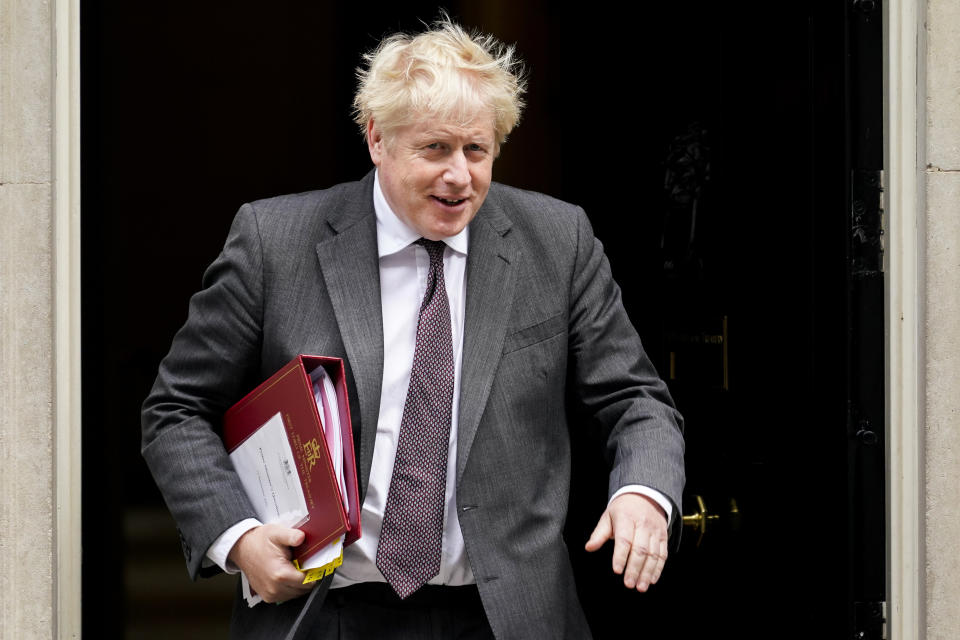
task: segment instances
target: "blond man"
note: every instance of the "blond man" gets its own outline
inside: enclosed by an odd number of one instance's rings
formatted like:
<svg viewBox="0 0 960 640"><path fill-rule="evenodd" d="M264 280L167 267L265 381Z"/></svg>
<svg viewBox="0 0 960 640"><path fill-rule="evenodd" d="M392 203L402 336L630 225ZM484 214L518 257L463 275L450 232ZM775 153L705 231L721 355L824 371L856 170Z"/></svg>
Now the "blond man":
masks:
<svg viewBox="0 0 960 640"><path fill-rule="evenodd" d="M270 605L235 604L232 638L589 638L562 535L570 486L570 438L565 406L571 396L588 409L606 434L610 500L585 548L594 552L612 539L612 567L628 588L646 591L661 575L683 485L681 420L624 310L607 261L581 209L545 196L492 183L492 165L522 112L523 75L511 48L443 20L417 36L393 35L367 56L354 104L375 168L359 182L246 204L237 215L221 256L211 266L144 406L144 454L178 523L190 574L240 570ZM215 430L222 413L246 391L300 352L341 356L347 363L362 504L362 538L346 550L342 567L319 584L304 586L288 558L303 536L298 530L257 522Z"/></svg>

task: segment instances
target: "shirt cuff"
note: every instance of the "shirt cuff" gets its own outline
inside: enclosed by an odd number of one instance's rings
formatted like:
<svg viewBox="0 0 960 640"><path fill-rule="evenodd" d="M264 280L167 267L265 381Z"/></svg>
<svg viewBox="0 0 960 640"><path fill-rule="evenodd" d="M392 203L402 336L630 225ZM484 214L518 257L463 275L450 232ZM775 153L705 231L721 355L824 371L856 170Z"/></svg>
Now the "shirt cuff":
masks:
<svg viewBox="0 0 960 640"><path fill-rule="evenodd" d="M203 560L202 565L206 568L217 564L225 573L234 574L239 572L239 568L228 560L228 556L233 547L240 537L248 531L262 524L259 520L252 518L247 518L233 525L216 538L207 551Z"/></svg>
<svg viewBox="0 0 960 640"><path fill-rule="evenodd" d="M621 495L628 493L639 494L650 498L656 502L664 511L666 515L668 524L672 522L673 508L671 503L665 495L655 489L641 485L626 485L613 494L608 504Z"/></svg>

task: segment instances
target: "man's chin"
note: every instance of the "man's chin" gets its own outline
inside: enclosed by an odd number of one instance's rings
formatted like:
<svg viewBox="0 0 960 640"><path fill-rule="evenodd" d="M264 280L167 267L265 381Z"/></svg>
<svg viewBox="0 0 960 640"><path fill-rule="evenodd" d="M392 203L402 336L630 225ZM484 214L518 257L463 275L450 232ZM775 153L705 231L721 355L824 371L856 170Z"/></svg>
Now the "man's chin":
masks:
<svg viewBox="0 0 960 640"><path fill-rule="evenodd" d="M431 240L440 240L455 236L461 232L469 223L473 217L472 211L470 214L462 214L458 216L456 220L438 220L431 224L426 228L418 230L422 236Z"/></svg>

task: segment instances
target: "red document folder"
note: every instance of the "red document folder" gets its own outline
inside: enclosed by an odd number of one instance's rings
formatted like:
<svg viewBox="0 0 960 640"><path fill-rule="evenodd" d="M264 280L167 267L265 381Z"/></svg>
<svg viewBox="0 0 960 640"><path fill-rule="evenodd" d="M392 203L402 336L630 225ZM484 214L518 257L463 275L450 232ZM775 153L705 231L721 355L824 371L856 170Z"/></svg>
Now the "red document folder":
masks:
<svg viewBox="0 0 960 640"><path fill-rule="evenodd" d="M352 432L343 361L339 358L305 355L299 355L229 409L224 416L224 442L228 453L232 451L276 414L281 413L284 426L296 463L308 510L308 520L297 527L305 532L304 542L294 550L294 558L301 564L340 535L345 534L344 546L349 545L360 537L360 513ZM349 509L345 510L323 431L323 423L314 398L310 373L321 365L334 382L340 416L344 476Z"/></svg>

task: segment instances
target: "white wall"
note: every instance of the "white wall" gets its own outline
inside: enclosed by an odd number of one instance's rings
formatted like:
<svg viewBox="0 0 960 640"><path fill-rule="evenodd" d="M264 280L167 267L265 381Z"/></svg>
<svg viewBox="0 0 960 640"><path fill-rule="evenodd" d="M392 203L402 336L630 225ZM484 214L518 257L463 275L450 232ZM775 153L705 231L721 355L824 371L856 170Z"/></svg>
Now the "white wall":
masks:
<svg viewBox="0 0 960 640"><path fill-rule="evenodd" d="M54 402L53 315L53 157L52 152L53 88L52 10L50 3L25 0L0 0L0 594L0 638L50 638L54 632L54 465L53 428Z"/></svg>
<svg viewBox="0 0 960 640"><path fill-rule="evenodd" d="M960 37L960 4L953 0L927 0L925 28L926 111L924 191L925 197L923 276L925 281L923 335L925 442L925 597L927 639L953 639L960 628Z"/></svg>

